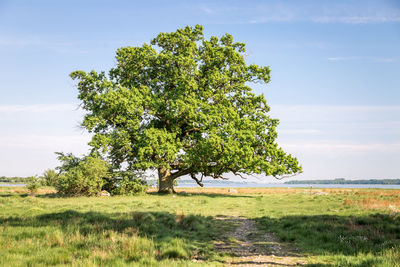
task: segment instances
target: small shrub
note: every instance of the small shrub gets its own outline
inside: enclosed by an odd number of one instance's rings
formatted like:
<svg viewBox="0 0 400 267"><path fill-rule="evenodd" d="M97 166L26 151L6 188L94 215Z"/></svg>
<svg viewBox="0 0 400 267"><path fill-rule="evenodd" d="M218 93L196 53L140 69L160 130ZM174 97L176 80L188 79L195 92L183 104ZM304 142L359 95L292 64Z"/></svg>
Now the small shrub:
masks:
<svg viewBox="0 0 400 267"><path fill-rule="evenodd" d="M58 158L65 163L59 168L62 172L58 177L56 185L56 188L60 193L68 195L82 195L91 196L96 195L101 192L104 181L103 177L107 177L109 168L108 163L96 156L87 156L82 159L76 160L77 158L66 157L63 155Z"/></svg>
<svg viewBox="0 0 400 267"><path fill-rule="evenodd" d="M28 188L31 194L35 194L38 190L40 186L41 182L40 182L39 178L35 177L30 177L26 187Z"/></svg>

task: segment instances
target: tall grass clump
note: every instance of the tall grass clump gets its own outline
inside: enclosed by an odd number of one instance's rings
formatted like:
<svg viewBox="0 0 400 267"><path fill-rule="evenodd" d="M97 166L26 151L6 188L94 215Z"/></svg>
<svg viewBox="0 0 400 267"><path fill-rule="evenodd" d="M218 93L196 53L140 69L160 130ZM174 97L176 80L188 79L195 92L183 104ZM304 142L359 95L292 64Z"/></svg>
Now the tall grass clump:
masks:
<svg viewBox="0 0 400 267"><path fill-rule="evenodd" d="M148 238L140 237L136 236L132 236L128 238L124 238L121 243L121 250L124 258L129 261L139 261L144 258L155 258L156 254L156 249L153 240Z"/></svg>
<svg viewBox="0 0 400 267"><path fill-rule="evenodd" d="M44 171L43 176L44 181L45 185L50 186L55 186L57 185L57 181L58 173L53 169L48 169Z"/></svg>
<svg viewBox="0 0 400 267"><path fill-rule="evenodd" d="M175 238L175 239L170 240L168 243L164 243L161 247L160 251L161 255L162 258L179 259L186 259L190 258L191 255L190 250L187 244L185 243L180 239Z"/></svg>

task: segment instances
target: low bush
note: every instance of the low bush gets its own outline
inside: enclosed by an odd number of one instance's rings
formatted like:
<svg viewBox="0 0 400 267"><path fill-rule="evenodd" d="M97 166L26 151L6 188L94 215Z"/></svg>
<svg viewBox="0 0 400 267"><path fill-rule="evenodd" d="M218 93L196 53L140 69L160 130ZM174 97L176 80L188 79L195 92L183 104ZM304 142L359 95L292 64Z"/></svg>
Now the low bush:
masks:
<svg viewBox="0 0 400 267"><path fill-rule="evenodd" d="M109 166L107 162L94 155L87 156L82 159L77 158L71 155L72 154L66 155L60 153L59 160L63 161L63 165L58 168L62 171L58 177L56 185L56 188L60 193L68 195L80 195L91 196L99 194L101 192L104 182L104 177L108 177L108 172Z"/></svg>
<svg viewBox="0 0 400 267"><path fill-rule="evenodd" d="M119 178L112 178L107 179L107 183L103 187L103 189L109 191L113 195L134 195L146 192L148 186L147 182L143 179L143 174L138 172L129 172L126 171L122 172L117 172L113 175Z"/></svg>

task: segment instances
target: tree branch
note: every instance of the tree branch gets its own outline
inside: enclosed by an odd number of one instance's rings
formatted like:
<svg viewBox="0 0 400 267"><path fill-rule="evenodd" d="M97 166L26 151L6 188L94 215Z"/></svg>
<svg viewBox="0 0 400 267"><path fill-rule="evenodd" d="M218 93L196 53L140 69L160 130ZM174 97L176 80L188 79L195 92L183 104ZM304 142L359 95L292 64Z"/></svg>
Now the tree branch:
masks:
<svg viewBox="0 0 400 267"><path fill-rule="evenodd" d="M196 181L197 184L201 187L205 186L204 185L201 181L197 179L193 173L190 174L190 175L192 179Z"/></svg>
<svg viewBox="0 0 400 267"><path fill-rule="evenodd" d="M171 173L172 180L173 179L175 179L181 176L186 175L191 173L191 168L187 168L189 169L181 169L173 173Z"/></svg>

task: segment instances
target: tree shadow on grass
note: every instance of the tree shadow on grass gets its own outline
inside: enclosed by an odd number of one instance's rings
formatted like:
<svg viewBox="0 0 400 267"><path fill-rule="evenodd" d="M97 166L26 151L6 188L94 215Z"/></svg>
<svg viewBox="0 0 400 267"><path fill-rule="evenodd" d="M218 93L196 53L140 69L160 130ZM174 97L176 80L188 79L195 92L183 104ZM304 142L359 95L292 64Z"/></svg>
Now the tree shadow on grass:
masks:
<svg viewBox="0 0 400 267"><path fill-rule="evenodd" d="M24 192L18 191L0 191L0 197L5 197L3 198L10 197L16 197L16 196L24 198L29 196L43 198L53 198L62 197L62 195L56 192L48 192L44 193L42 192L30 193L29 190L24 190Z"/></svg>
<svg viewBox="0 0 400 267"><path fill-rule="evenodd" d="M17 196L22 197L26 197L30 195L26 193L21 193L23 194L19 193L18 194L14 193L7 193L5 194L0 194L0 197L5 197L3 198L9 197L13 197Z"/></svg>
<svg viewBox="0 0 400 267"><path fill-rule="evenodd" d="M255 198L256 196L245 195L239 194L227 194L219 193L199 192L186 192L182 191L174 194L173 195L181 197L185 197L202 196L213 198L227 197L230 198ZM152 195L161 195L156 192L147 192L147 194ZM167 194L163 196L171 196ZM162 193L161 196L163 195Z"/></svg>
<svg viewBox="0 0 400 267"><path fill-rule="evenodd" d="M68 210L61 212L49 213L27 218L14 217L4 218L0 218L0 223L12 226L44 227L47 226L60 226L64 229L74 226L81 231L82 234L96 233L105 230L111 230L119 232L123 232L128 228L133 227L137 228L140 235L161 239L170 236L184 236L185 232L190 232L192 231L201 232L200 225L193 226L194 223L200 224L204 224L204 228L208 225L211 218L196 215L196 216L189 215L188 217L176 218L176 215L166 212L142 212L120 213L110 213L112 214L97 212L80 212L73 210Z"/></svg>
<svg viewBox="0 0 400 267"><path fill-rule="evenodd" d="M179 239L183 241L191 250L195 252L193 256L200 259L206 259L215 254L210 247L212 240L218 240L220 228L212 217L208 217L197 215L179 215L167 212L141 212L119 213L81 212L73 210L66 210L68 211L49 213L31 217L16 217L0 218L0 225L4 225L8 227L32 227L41 228L54 227L61 230L64 235L72 235L78 233L83 236L97 236L99 239L104 238L104 233L113 232L127 236L137 236L147 238L153 241L157 249L174 240ZM25 231L21 231L20 236L16 235L15 238L19 240L26 238L35 238Z"/></svg>
<svg viewBox="0 0 400 267"><path fill-rule="evenodd" d="M8 194L0 194L0 197L5 197L3 198L12 197L19 197L24 198L28 197L47 198L70 198L74 196L63 195L58 193L42 193L38 194L22 193L10 193Z"/></svg>
<svg viewBox="0 0 400 267"><path fill-rule="evenodd" d="M172 195L164 194L159 194L156 192L148 192L145 194L156 196L177 196L182 197L203 196L213 198L225 197L232 198L255 198L256 196L245 195L237 194L239 195L231 194L214 193L200 192L176 192L178 193ZM17 196L22 197L34 196L40 198L67 198L74 197L74 196L59 194L61 193L39 193L35 194L23 193L0 193L0 197L13 197Z"/></svg>

